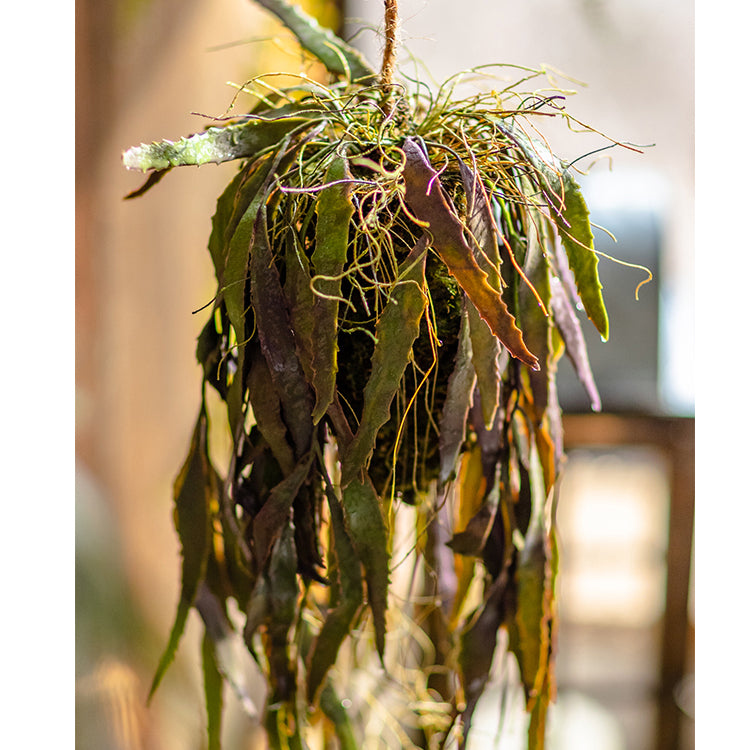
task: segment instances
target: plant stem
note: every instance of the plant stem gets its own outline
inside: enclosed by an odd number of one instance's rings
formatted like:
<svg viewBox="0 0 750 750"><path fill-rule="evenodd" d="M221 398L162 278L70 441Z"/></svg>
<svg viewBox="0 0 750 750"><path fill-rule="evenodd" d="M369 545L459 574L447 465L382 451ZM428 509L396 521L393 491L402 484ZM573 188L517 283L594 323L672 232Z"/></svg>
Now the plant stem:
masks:
<svg viewBox="0 0 750 750"><path fill-rule="evenodd" d="M395 68L398 24L398 0L384 0L385 10L385 44L380 79L380 84L382 92L382 107L386 114L390 114L391 106L393 73Z"/></svg>

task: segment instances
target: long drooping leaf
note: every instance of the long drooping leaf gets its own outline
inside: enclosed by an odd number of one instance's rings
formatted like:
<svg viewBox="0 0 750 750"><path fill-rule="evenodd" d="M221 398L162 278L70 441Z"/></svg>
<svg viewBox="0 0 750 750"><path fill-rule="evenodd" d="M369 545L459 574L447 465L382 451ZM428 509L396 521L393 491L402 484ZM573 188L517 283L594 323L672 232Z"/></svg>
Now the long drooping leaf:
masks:
<svg viewBox="0 0 750 750"><path fill-rule="evenodd" d="M364 567L367 586L368 603L372 612L377 649L382 661L385 649L385 615L387 607L389 572L389 561L387 532L378 497L368 476L363 480L355 479L348 484L343 491L342 504L346 529L359 559Z"/></svg>
<svg viewBox="0 0 750 750"><path fill-rule="evenodd" d="M513 356L533 368L538 368L537 359L526 347L521 333L500 294L489 285L486 274L479 266L463 234L463 226L443 194L438 175L414 139L406 137L403 148L406 159L403 173L406 189L406 201L418 220L425 223L432 238L432 244L448 268L494 333Z"/></svg>
<svg viewBox="0 0 750 750"><path fill-rule="evenodd" d="M132 147L123 154L123 161L126 168L145 172L149 170L163 170L179 166L196 166L209 163L222 163L231 160L249 158L268 148L276 145L289 133L312 125L315 121L309 114L301 115L281 109L269 113L268 119L255 118L221 127L209 127L205 131L182 138L175 142L168 140ZM325 117L325 111L321 110L319 117Z"/></svg>
<svg viewBox="0 0 750 750"><path fill-rule="evenodd" d="M302 484L308 476L312 462L312 452L299 461L292 472L273 488L260 510L253 519L253 536L256 559L260 567L264 566L273 545L278 538L283 528L288 523L292 505Z"/></svg>
<svg viewBox="0 0 750 750"><path fill-rule="evenodd" d="M321 27L315 19L295 5L284 0L255 0L262 6L275 15L296 36L302 47L320 60L331 73L347 76L349 80L367 85L374 83L377 78L377 73L357 50L348 45L331 31Z"/></svg>
<svg viewBox="0 0 750 750"><path fill-rule="evenodd" d="M316 401L312 420L317 424L333 401L338 363L337 358L338 310L341 291L341 275L345 265L349 238L349 223L355 209L350 196L352 185L345 180L352 178L345 157L336 157L326 173L326 183L334 183L320 192L316 204L315 212L317 217L315 247L312 256L312 263L315 275L313 282L317 294L314 306L314 345L312 363Z"/></svg>
<svg viewBox="0 0 750 750"><path fill-rule="evenodd" d="M505 132L537 170L541 188L550 207L552 217L558 228L584 309L604 340L609 337L609 323L598 272L598 257L594 249L594 240L587 207L580 187L569 170L565 168L543 143L531 139L519 128L504 122L499 128Z"/></svg>
<svg viewBox="0 0 750 750"><path fill-rule="evenodd" d="M288 301L290 323L295 334L296 351L307 380L314 385L313 363L313 354L317 344L314 338L315 322L315 295L312 290L312 283L309 258L303 251L296 231L289 231L286 236L284 293Z"/></svg>
<svg viewBox="0 0 750 750"><path fill-rule="evenodd" d="M507 585L507 577L504 573L490 587L478 616L470 618L470 624L461 635L459 655L458 659L465 698L465 707L462 714L463 732L459 747L464 749L471 727L474 711L487 683L495 652L498 630L506 617L504 601Z"/></svg>
<svg viewBox="0 0 750 750"><path fill-rule="evenodd" d="M238 191L247 178L248 172L252 171L254 165L248 163L238 172L218 199L215 212L212 218L212 229L208 243L208 248L214 267L216 277L220 288L224 286L224 271L225 271L228 242L231 237L230 225L234 214Z"/></svg>
<svg viewBox="0 0 750 750"><path fill-rule="evenodd" d="M307 676L307 690L308 700L314 704L320 689L330 668L335 662L340 646L349 633L355 616L362 604L363 592L359 559L346 530L343 510L332 488L327 491L333 539L333 546L329 553L335 571L338 577L338 601L332 602L332 608L328 613L319 633L315 640L309 660L309 666Z"/></svg>
<svg viewBox="0 0 750 750"><path fill-rule="evenodd" d="M539 234L542 230L542 217L535 211L533 225L527 233L526 252L523 269L524 273L534 289L533 294L529 286L523 284L518 291L518 314L527 342L539 354L540 370L528 374L533 396L533 406L538 419L544 414L548 400L549 367L552 354L550 346L550 329L552 322L548 312L550 305L550 273L548 263Z"/></svg>
<svg viewBox="0 0 750 750"><path fill-rule="evenodd" d="M549 555L547 549L546 534L538 523L532 523L524 549L520 556L517 574L518 598L518 609L516 615L516 625L518 632L518 645L516 653L527 700L527 709L531 710L541 691L548 665L549 645L549 588L551 579L549 567Z"/></svg>
<svg viewBox="0 0 750 750"><path fill-rule="evenodd" d="M499 269L501 261L497 238L497 233L485 189L477 174L461 160L459 165L467 203L466 208L467 225L470 233L471 243L478 266L486 273L489 286L500 294L502 290ZM473 362L477 377L477 383L481 396L481 401L485 425L490 427L499 404L500 377L499 362L501 349L499 341L472 302L468 311L472 344Z"/></svg>
<svg viewBox="0 0 750 750"><path fill-rule="evenodd" d="M591 367L584 335L578 317L572 304L561 282L557 280L552 286L551 309L557 327L565 343L565 352L572 364L577 375L591 402L591 409L597 412L601 410L601 400Z"/></svg>
<svg viewBox="0 0 750 750"><path fill-rule="evenodd" d="M447 391L440 422L439 448L440 452L440 466L439 483L443 486L456 472L456 467L462 445L465 439L467 418L471 403L471 397L476 379L476 374L471 357L471 343L468 326L468 313L464 305L459 331L457 351L453 370L448 380Z"/></svg>
<svg viewBox="0 0 750 750"><path fill-rule="evenodd" d="M514 620L508 629L511 636L511 647L517 659L527 702L527 710L531 712L542 694L545 682L550 678L552 607L554 588L551 542L546 523L547 496L543 472L534 441L529 439L527 456L521 458L528 466L532 499L532 516L523 548L519 554L516 576L517 596L517 607Z"/></svg>
<svg viewBox="0 0 750 750"><path fill-rule="evenodd" d="M223 706L223 680L216 661L213 645L208 633L204 633L202 641L202 665L204 685L204 690L207 719L208 750L221 750L221 737Z"/></svg>
<svg viewBox="0 0 750 750"><path fill-rule="evenodd" d="M366 465L373 451L378 432L391 416L391 404L399 386L415 341L419 333L420 321L428 300L423 290L425 281L426 240L423 236L399 267L399 278L376 326L376 343L372 358L372 370L364 391L364 403L360 425L351 443L345 447L342 462L342 486L348 485Z"/></svg>
<svg viewBox="0 0 750 750"><path fill-rule="evenodd" d="M290 657L290 632L297 618L300 595L297 573L298 561L294 539L294 528L290 522L284 528L275 546L269 562L267 571L269 616L267 622L267 653L273 702L288 702L293 698L296 688L296 665Z"/></svg>
<svg viewBox="0 0 750 750"><path fill-rule="evenodd" d="M609 321L602 294L602 286L598 272L598 257L594 250L594 238L590 223L588 210L580 187L568 171L563 171L563 195L558 197L559 203L556 207L561 209L561 213L555 215L560 233L584 308L604 341L609 338Z"/></svg>
<svg viewBox="0 0 750 750"><path fill-rule="evenodd" d="M332 723L337 737L339 741L341 750L359 750L361 744L357 741L350 717L341 699L336 693L329 679L320 694L320 706L323 712Z"/></svg>
<svg viewBox="0 0 750 750"><path fill-rule="evenodd" d="M274 385L268 365L258 345L249 345L250 365L247 382L249 400L257 426L270 448L284 475L290 474L296 464L293 447L289 443L286 426L281 415L281 401Z"/></svg>
<svg viewBox="0 0 750 750"><path fill-rule="evenodd" d="M223 603L206 585L202 583L196 601L196 606L205 625L205 637L210 645L210 661L219 674L231 687L238 699L240 705L249 718L257 720L258 710L250 694L250 688L247 677L250 658L239 635L229 621ZM217 701L221 699L221 693L212 697ZM211 733L211 722L209 716L209 736ZM207 700L210 698L207 685ZM204 672L206 666L204 660Z"/></svg>
<svg viewBox="0 0 750 750"><path fill-rule="evenodd" d="M310 389L296 353L294 335L290 325L287 304L268 238L265 207L261 207L257 217L250 262L251 297L259 341L282 405L284 420L292 436L296 457L302 457L310 450L313 430L312 416L313 402Z"/></svg>
<svg viewBox="0 0 750 750"><path fill-rule="evenodd" d="M190 611L205 573L211 539L210 535L211 469L208 457L207 437L208 433L208 417L203 404L194 429L188 456L174 484L175 512L175 523L180 541L182 558L181 585L180 599L168 643L162 656L153 679L148 698L154 694L166 670L174 657Z"/></svg>
<svg viewBox="0 0 750 750"><path fill-rule="evenodd" d="M245 173L244 178L238 187L233 204L233 210L225 234L231 235L225 240L224 265L220 283L226 309L238 343L243 345L246 337L245 327L246 297L245 291L248 274L249 258L258 211L267 198L266 189L267 181L273 170L275 159L270 154L250 172Z"/></svg>

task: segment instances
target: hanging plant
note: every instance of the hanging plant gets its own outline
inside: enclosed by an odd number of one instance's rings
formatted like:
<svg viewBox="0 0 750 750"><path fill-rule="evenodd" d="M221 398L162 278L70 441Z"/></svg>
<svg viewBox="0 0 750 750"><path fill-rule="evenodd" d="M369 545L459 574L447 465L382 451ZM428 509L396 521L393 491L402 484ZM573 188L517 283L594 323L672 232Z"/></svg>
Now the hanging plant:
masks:
<svg viewBox="0 0 750 750"><path fill-rule="evenodd" d="M130 197L142 195L174 167L237 160L239 168L217 203L208 247L217 279L217 293L196 349L205 384L187 459L175 483L175 519L182 550L181 594L172 634L151 686L154 693L176 651L189 613L195 607L206 625L203 653L210 748L219 747L224 682L250 703L229 645L240 638L267 678L268 696L263 714L271 748L302 748L310 727L325 715L325 735L345 749L359 746L372 694L355 684L355 673L377 672L396 697L382 731L386 747L463 747L500 643L516 660L529 714L528 746L543 748L546 709L555 696L555 579L558 567L554 513L564 449L555 381L558 360L566 352L597 410L599 403L576 310L582 309L605 340L609 330L586 203L570 169L553 156L536 129L543 117L570 118L560 105L561 95L522 94L518 87L543 71L523 70L523 80L467 99L453 98L459 76L434 91L418 80L394 81L396 1L386 1L385 52L380 74L351 47L284 0L257 0L282 21L329 73L325 84L297 74L295 84L278 89L267 75L242 86L260 101L251 111L181 140L134 147L124 154L125 166L152 174ZM227 469L220 475L208 447L209 420L225 420L233 440ZM228 616L232 599L243 621Z"/></svg>

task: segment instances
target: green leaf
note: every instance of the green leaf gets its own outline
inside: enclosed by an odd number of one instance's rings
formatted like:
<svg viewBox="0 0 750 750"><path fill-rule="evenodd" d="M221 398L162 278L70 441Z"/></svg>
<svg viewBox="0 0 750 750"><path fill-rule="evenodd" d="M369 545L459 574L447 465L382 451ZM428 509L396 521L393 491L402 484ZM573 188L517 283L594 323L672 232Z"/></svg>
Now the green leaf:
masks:
<svg viewBox="0 0 750 750"><path fill-rule="evenodd" d="M197 594L199 585L205 574L211 540L210 511L212 482L207 443L208 421L205 406L202 405L193 434L188 456L174 484L175 522L180 542L182 556L181 591L177 611L168 642L153 679L149 694L149 701L174 657L186 623L188 615Z"/></svg>
<svg viewBox="0 0 750 750"><path fill-rule="evenodd" d="M285 270L284 293L287 299L291 326L295 333L295 341L298 358L308 381L314 385L314 377L312 365L314 351L318 344L314 337L315 323L315 296L311 287L311 277L309 259L302 250L296 231L288 231L285 240L286 247L284 264ZM294 226L293 219L290 218L290 226Z"/></svg>
<svg viewBox="0 0 750 750"><path fill-rule="evenodd" d="M426 239L423 235L399 268L399 277L376 325L376 343L372 358L372 370L364 391L364 403L360 425L351 443L343 449L341 486L349 484L367 464L373 452L378 432L391 417L391 404L400 384L412 351L412 346L419 333L420 321L428 300L423 290L425 283Z"/></svg>
<svg viewBox="0 0 750 750"><path fill-rule="evenodd" d="M373 617L376 647L382 661L385 649L385 616L387 605L389 570L389 561L387 532L378 497L372 482L367 476L364 480L356 479L344 488L342 502L346 528L358 557L364 566L368 597L368 601Z"/></svg>
<svg viewBox="0 0 750 750"><path fill-rule="evenodd" d="M403 148L406 158L403 172L406 189L406 201L418 220L426 224L436 251L494 333L513 356L535 369L539 366L536 357L527 349L521 333L500 294L489 285L487 275L479 266L463 234L463 226L444 196L437 172L432 167L416 141L406 137Z"/></svg>
<svg viewBox="0 0 750 750"><path fill-rule="evenodd" d="M295 5L284 0L256 0L259 4L275 15L297 38L303 48L319 59L331 73L345 75L349 80L367 85L374 83L378 75L358 51L348 45L331 31L321 27L315 19Z"/></svg>
<svg viewBox="0 0 750 750"><path fill-rule="evenodd" d="M609 338L609 321L601 290L602 286L598 273L598 257L594 250L594 239L590 223L588 210L580 187L568 171L563 171L563 195L558 197L556 207L563 209L554 215L559 230L584 308L604 340Z"/></svg>
<svg viewBox="0 0 750 750"><path fill-rule="evenodd" d="M515 624L518 630L518 647L516 654L527 699L527 709L530 711L541 691L547 668L549 649L549 590L550 578L548 542L543 530L538 523L532 523L524 548L520 556L517 572L518 605Z"/></svg>
<svg viewBox="0 0 750 750"><path fill-rule="evenodd" d="M551 632L553 620L554 586L554 562L551 536L546 527L546 516L547 494L543 472L534 441L529 441L527 461L532 499L532 517L519 558L516 572L517 606L514 623L515 635L512 648L518 663L527 701L527 710L531 711L544 690L544 684L550 674Z"/></svg>
<svg viewBox="0 0 750 750"><path fill-rule="evenodd" d="M217 665L212 642L206 631L202 640L202 661L205 701L207 716L208 750L221 750L221 737L223 702L223 680Z"/></svg>
<svg viewBox="0 0 750 750"><path fill-rule="evenodd" d="M126 168L145 172L149 170L166 170L172 167L200 165L254 157L262 151L277 144L287 135L296 129L303 129L312 125L316 120L308 114L304 116L289 114L280 108L276 111L272 110L268 119L253 118L237 124L232 124L221 127L209 127L205 131L182 138L175 142L167 140L132 147L123 154L123 161ZM320 110L321 116L326 111Z"/></svg>
<svg viewBox="0 0 750 750"><path fill-rule="evenodd" d="M269 616L267 620L268 637L266 645L271 685L271 703L291 701L296 689L296 670L289 653L289 634L297 618L300 594L297 576L297 557L294 539L294 527L290 522L284 528L275 546L268 565L267 574Z"/></svg>
<svg viewBox="0 0 750 750"><path fill-rule="evenodd" d="M347 532L342 507L332 488L328 488L327 495L332 529L333 543L332 548L329 552L329 570L335 571L338 577L338 587L339 597L328 613L319 633L315 640L309 660L309 666L307 674L307 691L308 701L313 704L317 701L319 692L331 667L335 662L341 645L350 631L354 619L362 604L363 596L360 561ZM321 708L323 701L321 694Z"/></svg>
<svg viewBox="0 0 750 750"><path fill-rule="evenodd" d="M322 711L332 723L337 737L339 741L341 750L359 750L361 746L356 740L351 720L345 707L329 681L327 681L320 694L320 706Z"/></svg>
<svg viewBox="0 0 750 750"><path fill-rule="evenodd" d="M334 183L322 190L317 198L315 210L317 217L315 247L312 256L312 263L315 275L313 279L314 288L317 293L314 304L314 342L312 366L314 379L313 384L316 394L316 401L312 420L317 424L333 401L338 367L337 357L338 311L341 292L341 276L345 264L349 239L349 225L354 209L351 197L351 182L341 182L351 178L347 160L343 157L336 157L326 173L326 183Z"/></svg>
<svg viewBox="0 0 750 750"><path fill-rule="evenodd" d="M534 400L535 413L539 418L546 408L548 401L548 392L553 355L550 344L550 331L552 320L548 312L550 305L551 287L549 264L543 249L542 240L538 233L542 231L543 219L537 211L530 216L524 271L525 275L534 289L534 293L526 284L520 286L518 293L518 316L528 343L538 354L541 368L537 371L528 373ZM541 299L543 306L538 303Z"/></svg>

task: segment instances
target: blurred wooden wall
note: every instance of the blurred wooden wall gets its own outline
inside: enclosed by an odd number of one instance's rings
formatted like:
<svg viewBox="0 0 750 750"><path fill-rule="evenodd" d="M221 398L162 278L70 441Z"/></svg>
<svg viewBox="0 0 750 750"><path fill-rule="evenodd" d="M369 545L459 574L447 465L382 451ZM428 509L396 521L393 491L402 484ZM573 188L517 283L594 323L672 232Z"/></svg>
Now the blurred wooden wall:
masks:
<svg viewBox="0 0 750 750"><path fill-rule="evenodd" d="M236 168L233 164L176 170L143 198L124 202L123 196L142 184L144 176L123 169L121 151L141 142L177 137L203 129L207 120L192 113L221 116L236 92L226 82L242 83L255 74L277 68L292 71L301 69L300 57L268 42L232 43L276 34L280 26L249 0L142 0L135 2L76 1L76 354L77 668L81 691L77 715L79 749L102 747L101 711L112 702L91 689L112 690L111 674L141 710L161 648L165 645L179 595L179 550L172 523L172 484L185 456L199 402L201 376L195 358L195 341L209 311L192 314L211 300L216 283L206 247L216 200ZM204 738L200 677L196 669L197 629L189 624L186 641L149 710L138 713L143 726L127 740L110 737L105 743L114 748L198 748ZM108 588L122 596L139 616L125 621L102 591ZM327 3L328 18L336 18L333 4Z"/></svg>

